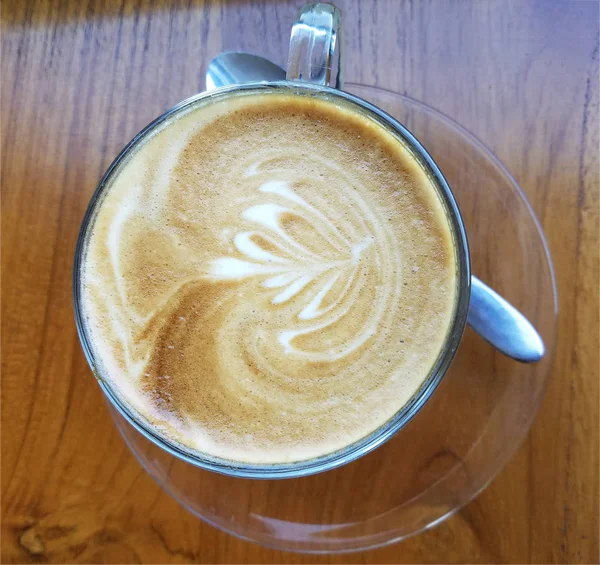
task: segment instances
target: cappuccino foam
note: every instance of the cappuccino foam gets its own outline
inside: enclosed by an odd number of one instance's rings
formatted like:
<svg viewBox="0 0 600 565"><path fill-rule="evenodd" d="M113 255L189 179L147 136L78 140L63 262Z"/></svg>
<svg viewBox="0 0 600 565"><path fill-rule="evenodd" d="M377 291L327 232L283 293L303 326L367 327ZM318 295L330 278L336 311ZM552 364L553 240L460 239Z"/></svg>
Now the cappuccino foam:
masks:
<svg viewBox="0 0 600 565"><path fill-rule="evenodd" d="M165 439L186 450L239 462L266 464L305 460L338 450L373 432L402 408L425 382L443 347L453 318L456 290L456 263L450 227L434 185L406 148L385 128L343 103L309 96L251 93L199 103L171 117L142 142L112 176L88 230L81 275L83 315L98 374L135 416Z"/></svg>

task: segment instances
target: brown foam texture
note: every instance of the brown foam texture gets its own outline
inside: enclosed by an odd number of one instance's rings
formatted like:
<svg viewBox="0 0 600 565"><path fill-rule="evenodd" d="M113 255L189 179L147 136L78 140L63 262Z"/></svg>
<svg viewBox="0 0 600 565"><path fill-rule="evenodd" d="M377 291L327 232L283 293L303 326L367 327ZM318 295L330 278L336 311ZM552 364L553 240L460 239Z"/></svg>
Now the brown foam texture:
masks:
<svg viewBox="0 0 600 565"><path fill-rule="evenodd" d="M88 239L83 268L83 302L86 325L101 374L125 405L159 434L191 451L241 462L278 463L303 460L329 453L360 439L386 422L413 396L428 375L445 341L455 304L455 258L450 229L434 186L401 143L381 126L351 108L323 99L296 95L252 94L202 104L172 119L146 140L121 168L105 194Z"/></svg>

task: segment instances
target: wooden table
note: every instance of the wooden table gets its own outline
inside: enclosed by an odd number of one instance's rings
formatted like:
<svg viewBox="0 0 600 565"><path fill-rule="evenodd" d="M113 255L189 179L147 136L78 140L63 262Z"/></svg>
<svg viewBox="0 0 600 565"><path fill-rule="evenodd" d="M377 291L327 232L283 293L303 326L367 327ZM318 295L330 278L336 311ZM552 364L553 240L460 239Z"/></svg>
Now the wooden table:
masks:
<svg viewBox="0 0 600 565"><path fill-rule="evenodd" d="M71 304L71 263L80 221L98 178L125 142L161 111L202 89L207 61L223 49L256 52L284 65L290 27L299 2L252 1L185 2L130 0L66 0L58 2L3 0L2 9L2 554L3 562L313 562L598 562L598 184L598 3L590 1L381 1L337 0L345 14L346 80L378 85L406 93L443 111L471 130L496 152L525 190L544 227L554 259L560 295L559 346L546 399L525 444L487 490L455 516L434 529L393 547L345 556L303 556L268 550L233 538L195 519L156 486L129 452L112 423L77 340ZM146 499L155 501L143 513L135 510Z"/></svg>

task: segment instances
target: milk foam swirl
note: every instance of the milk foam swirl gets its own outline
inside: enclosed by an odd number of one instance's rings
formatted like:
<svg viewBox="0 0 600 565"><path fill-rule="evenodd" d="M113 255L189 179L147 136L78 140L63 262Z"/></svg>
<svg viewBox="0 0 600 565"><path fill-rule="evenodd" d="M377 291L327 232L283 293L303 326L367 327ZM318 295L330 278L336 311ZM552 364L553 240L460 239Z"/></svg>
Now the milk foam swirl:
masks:
<svg viewBox="0 0 600 565"><path fill-rule="evenodd" d="M388 287L379 289L370 317L349 342L319 351L302 349L292 346L296 337L327 330L348 315L361 289L357 279L360 266L382 264L382 256L393 259L396 269L400 268L399 254L385 247L392 239L390 234L384 234L380 224L362 199L354 197L353 222L351 233L345 234L322 212L293 191L289 181L267 180L257 190L267 197L266 201L243 210L240 220L256 226L255 230L238 232L234 238L234 246L242 257L223 257L210 261L208 265L209 278L213 280L243 280L249 278L259 278L261 287L270 291L272 306L290 303L293 299L299 299L298 311L293 320L294 326L278 331L277 338L285 354L313 361L331 361L343 358L364 344L375 332L382 313L391 294ZM324 256L312 251L286 232L282 222L283 217L300 218L313 232L328 241L334 256ZM261 166L258 162L250 168L247 175L256 175ZM266 249L256 241L265 242L273 251ZM368 230L367 223L371 225L374 234Z"/></svg>
<svg viewBox="0 0 600 565"><path fill-rule="evenodd" d="M233 101L223 110L198 110L176 121L146 142L114 180L97 216L87 249L84 273L84 299L88 329L103 374L125 403L162 435L190 449L238 461L269 463L305 459L338 449L367 434L391 417L416 391L428 373L445 338L452 311L454 292L454 260L446 218L429 181L398 143L363 120L326 102L269 97Z"/></svg>

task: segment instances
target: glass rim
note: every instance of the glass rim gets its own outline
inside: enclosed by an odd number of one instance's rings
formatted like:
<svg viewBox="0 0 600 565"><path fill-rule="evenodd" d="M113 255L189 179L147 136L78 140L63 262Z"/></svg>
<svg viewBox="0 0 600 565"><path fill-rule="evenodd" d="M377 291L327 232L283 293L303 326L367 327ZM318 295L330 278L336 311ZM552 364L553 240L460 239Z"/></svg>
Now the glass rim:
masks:
<svg viewBox="0 0 600 565"><path fill-rule="evenodd" d="M73 302L77 332L87 361L103 392L110 403L136 430L159 447L176 457L197 467L235 477L261 479L296 478L310 475L338 467L362 457L388 440L411 420L432 395L445 375L456 353L466 326L470 299L471 271L467 235L457 202L446 180L436 163L419 141L404 125L378 107L355 95L329 87L310 83L284 80L275 82L261 82L225 87L195 95L170 108L141 130L124 148L106 170L92 196L82 221L76 245L73 272ZM445 341L429 373L413 396L390 419L366 436L334 452L310 459L287 463L267 464L253 464L228 460L189 450L159 434L140 415L136 416L102 376L97 365L84 319L81 301L81 271L88 235L103 195L120 166L144 140L171 117L193 106L201 100L226 97L242 92L269 93L282 90L299 95L323 94L342 99L361 108L380 125L393 133L417 161L434 184L446 213L453 237L457 271L455 304Z"/></svg>

